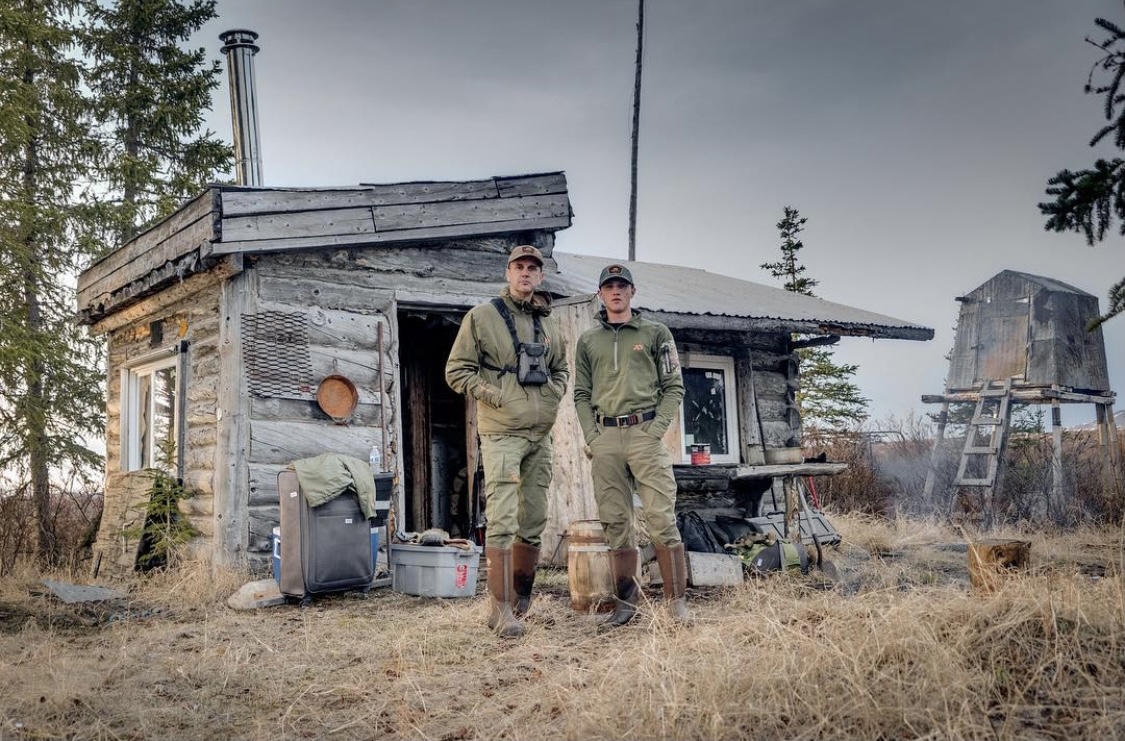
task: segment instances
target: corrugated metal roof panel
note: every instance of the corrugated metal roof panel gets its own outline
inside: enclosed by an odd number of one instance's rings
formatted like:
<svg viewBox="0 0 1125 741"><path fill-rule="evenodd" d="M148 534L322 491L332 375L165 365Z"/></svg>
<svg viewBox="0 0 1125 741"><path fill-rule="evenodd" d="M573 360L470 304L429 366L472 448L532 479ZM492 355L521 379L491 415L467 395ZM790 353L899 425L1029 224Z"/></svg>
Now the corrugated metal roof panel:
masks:
<svg viewBox="0 0 1125 741"><path fill-rule="evenodd" d="M712 273L701 269L652 263L619 261L611 258L567 253L556 250L552 255L558 264L559 274L549 276L546 287L568 295L596 292L597 277L604 266L617 262L629 267L637 286L637 295L633 303L638 309L666 313L705 315L825 324L843 327L876 327L907 330L912 339L920 332L928 332L932 338L932 329L896 318L727 276Z"/></svg>

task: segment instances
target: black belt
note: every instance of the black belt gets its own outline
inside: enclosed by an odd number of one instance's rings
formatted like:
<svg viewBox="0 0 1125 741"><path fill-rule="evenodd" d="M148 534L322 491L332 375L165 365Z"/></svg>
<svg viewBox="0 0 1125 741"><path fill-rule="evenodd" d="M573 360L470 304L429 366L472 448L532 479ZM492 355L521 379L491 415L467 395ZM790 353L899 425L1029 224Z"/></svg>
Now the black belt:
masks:
<svg viewBox="0 0 1125 741"><path fill-rule="evenodd" d="M610 427L627 427L632 426L654 419L656 415L656 410L651 410L646 412L614 417L610 416L602 416L600 421L603 426Z"/></svg>

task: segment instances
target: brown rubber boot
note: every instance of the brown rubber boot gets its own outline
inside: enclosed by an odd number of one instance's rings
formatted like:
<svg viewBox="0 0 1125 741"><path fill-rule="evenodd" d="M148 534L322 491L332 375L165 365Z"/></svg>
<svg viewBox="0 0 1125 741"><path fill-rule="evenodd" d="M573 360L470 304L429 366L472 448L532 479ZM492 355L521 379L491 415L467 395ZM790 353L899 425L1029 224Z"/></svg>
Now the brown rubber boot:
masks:
<svg viewBox="0 0 1125 741"><path fill-rule="evenodd" d="M513 602L512 610L515 618L521 618L528 612L532 599L532 590L536 574L536 567L540 551L538 547L517 541L513 543L512 550Z"/></svg>
<svg viewBox="0 0 1125 741"><path fill-rule="evenodd" d="M485 550L488 568L487 581L491 604L488 626L504 638L517 638L523 635L523 626L513 617L511 604L513 599L512 580L512 552L508 549L487 546Z"/></svg>
<svg viewBox="0 0 1125 741"><path fill-rule="evenodd" d="M611 567L615 588L615 611L608 619L599 625L598 631L602 632L625 625L635 617L639 589L635 578L639 554L635 548L611 550Z"/></svg>
<svg viewBox="0 0 1125 741"><path fill-rule="evenodd" d="M693 618L686 604L686 592L687 572L684 545L681 543L671 547L655 546L657 561L662 576L664 598L674 619L681 624L690 625L694 622Z"/></svg>

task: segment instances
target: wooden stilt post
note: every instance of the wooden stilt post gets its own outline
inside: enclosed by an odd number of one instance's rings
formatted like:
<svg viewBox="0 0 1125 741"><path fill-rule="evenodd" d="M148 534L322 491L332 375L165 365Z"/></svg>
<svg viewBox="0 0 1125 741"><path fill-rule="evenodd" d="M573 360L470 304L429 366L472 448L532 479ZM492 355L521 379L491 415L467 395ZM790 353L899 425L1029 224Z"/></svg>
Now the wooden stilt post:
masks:
<svg viewBox="0 0 1125 741"><path fill-rule="evenodd" d="M923 500L928 503L932 501L932 496L936 478L936 470L941 458L940 453L944 438L948 418L949 402L944 401L938 416L936 436L931 456L923 491Z"/></svg>
<svg viewBox="0 0 1125 741"><path fill-rule="evenodd" d="M1107 429L1109 436L1110 465L1112 470L1115 484L1115 490L1119 496L1125 495L1125 483L1122 479L1125 473L1122 469L1122 456L1121 443L1118 433L1112 405L1107 403L1104 407L1107 423Z"/></svg>
<svg viewBox="0 0 1125 741"><path fill-rule="evenodd" d="M1103 492L1108 495L1114 490L1114 474L1110 460L1111 452L1111 442L1109 436L1109 423L1105 405L1096 404L1096 413L1099 451L1102 465L1102 478Z"/></svg>
<svg viewBox="0 0 1125 741"><path fill-rule="evenodd" d="M1052 440L1053 444L1052 461L1052 482L1051 505L1056 508L1060 506L1063 495L1063 480L1062 453L1063 445L1060 402L1056 399L1052 399Z"/></svg>

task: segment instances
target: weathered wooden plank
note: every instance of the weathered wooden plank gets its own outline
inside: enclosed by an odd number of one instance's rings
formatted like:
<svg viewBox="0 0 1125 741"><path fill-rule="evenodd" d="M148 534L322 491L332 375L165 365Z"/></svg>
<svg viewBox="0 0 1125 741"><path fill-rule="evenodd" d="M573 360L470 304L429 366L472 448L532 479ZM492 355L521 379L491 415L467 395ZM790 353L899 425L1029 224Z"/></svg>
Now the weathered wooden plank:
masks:
<svg viewBox="0 0 1125 741"><path fill-rule="evenodd" d="M212 189L208 189L173 214L110 253L88 266L80 275L78 281L78 290L80 294L90 286L116 271L146 252L176 235L205 216L209 218L213 207Z"/></svg>
<svg viewBox="0 0 1125 741"><path fill-rule="evenodd" d="M847 463L803 463L799 464L750 466L737 466L732 478L736 479L767 478L782 476L802 476L835 475L843 473L847 470Z"/></svg>
<svg viewBox="0 0 1125 741"><path fill-rule="evenodd" d="M286 420L250 420L249 448L248 463L288 464L292 461L331 452L348 455L366 460L371 447L379 444L380 431L378 427L340 426L331 424Z"/></svg>
<svg viewBox="0 0 1125 741"><path fill-rule="evenodd" d="M379 405L378 358L373 350L355 350L310 344L309 350L314 383L319 383L321 379L329 375L343 375L355 385L358 393L359 403ZM388 375L387 382L391 380L388 370L391 364L385 362L384 374Z"/></svg>
<svg viewBox="0 0 1125 741"><path fill-rule="evenodd" d="M755 355L754 360L753 379L756 392L759 397L767 397L786 398L789 390L789 379L785 374L765 369L759 365L759 357ZM786 365L789 360L786 358Z"/></svg>
<svg viewBox="0 0 1125 741"><path fill-rule="evenodd" d="M497 183L492 179L478 181L456 182L422 182L379 185L361 184L360 188L281 190L244 190L224 189L221 195L223 216L240 216L254 214L344 208L374 207L407 203L434 202L499 198Z"/></svg>
<svg viewBox="0 0 1125 741"><path fill-rule="evenodd" d="M504 177L496 177L495 182L501 198L562 193L567 192L567 184L565 174L561 172L546 174Z"/></svg>
<svg viewBox="0 0 1125 741"><path fill-rule="evenodd" d="M452 249L436 247L395 246L376 246L370 249L355 248L348 260L330 261L324 259L324 253L317 255L319 259L295 260L290 265L283 262L284 258L295 258L294 252L272 255L260 261L259 268L263 274L284 276L285 280L290 281L306 276L341 275L345 282L357 280L346 275L350 273L391 273L396 279L405 276L432 281L443 280L455 280L503 282L507 253L466 249ZM547 259L545 269L552 269L555 263Z"/></svg>
<svg viewBox="0 0 1125 741"><path fill-rule="evenodd" d="M374 352L376 347L377 328L381 321L385 324L389 323L378 314L362 314L354 312L329 309L314 305L298 305L268 301L260 301L260 311L275 311L293 313L302 312L307 315L307 330L310 343L352 350L366 350ZM282 288L279 293L284 292L284 286L291 285L290 279L261 275L260 286L264 287L274 281L280 281Z"/></svg>
<svg viewBox="0 0 1125 741"><path fill-rule="evenodd" d="M94 551L95 569L101 569L96 575L112 579L127 578L133 573L140 539L140 534L151 493L152 476L146 471L116 472L107 476L105 500Z"/></svg>
<svg viewBox="0 0 1125 741"><path fill-rule="evenodd" d="M218 299L220 294L216 287L223 281L241 270L241 260L233 260L225 259L209 271L189 276L183 280L150 297L92 323L90 330L95 335L105 334L131 323L162 312L188 298L203 305L215 305L217 314ZM212 289L210 293L203 292Z"/></svg>
<svg viewBox="0 0 1125 741"><path fill-rule="evenodd" d="M570 208L568 196L564 193L557 194L474 201L465 201L434 204L409 204L383 207L374 209L374 220L377 231L381 232L422 229L456 225L491 223L565 217L569 218Z"/></svg>
<svg viewBox="0 0 1125 741"><path fill-rule="evenodd" d="M1116 394L1111 391L1100 394L1094 394L1047 388L1029 388L1027 389L1013 389L1010 394L1012 400L1030 403L1038 402L1047 403L1056 400L1067 402L1090 403L1108 405L1113 405ZM942 394L920 396L923 403L965 402L974 402L979 399L980 395L979 391L964 391Z"/></svg>
<svg viewBox="0 0 1125 741"><path fill-rule="evenodd" d="M280 519L280 508L275 502L275 506L254 506L248 508L248 549L259 552L264 552L270 550L270 540L273 528L278 526Z"/></svg>
<svg viewBox="0 0 1125 741"><path fill-rule="evenodd" d="M933 338L933 329L921 327L892 327L860 323L842 325L800 320L782 320L778 319L687 314L648 310L645 315L651 319L665 324L674 331L682 329L704 329L749 332L779 333L788 332L815 333L882 338L916 340L928 340ZM637 303L639 309L647 309L640 298Z"/></svg>
<svg viewBox="0 0 1125 741"><path fill-rule="evenodd" d="M376 230L371 207L295 212L223 218L222 233L227 241L243 241L340 235L370 234Z"/></svg>
<svg viewBox="0 0 1125 741"><path fill-rule="evenodd" d="M416 291L420 293L437 293L444 296L444 305L458 305L454 296L462 294L469 297L478 297L485 289L487 298L497 295L503 284L499 283L489 286L470 281L440 280L424 280L415 277L365 271L339 271L334 273L322 272L287 284L285 280L272 280L263 275L261 299L276 302L289 302L345 311L374 313L383 312L397 293ZM460 304L474 305L473 301L465 299ZM338 273L340 280L335 280Z"/></svg>
<svg viewBox="0 0 1125 741"><path fill-rule="evenodd" d="M310 400L267 398L253 397L251 404L251 418L267 420L304 420L323 424L333 422L319 407L316 402ZM360 402L348 422L348 425L361 426L378 426L381 422L380 405Z"/></svg>
<svg viewBox="0 0 1125 741"><path fill-rule="evenodd" d="M219 334L222 363L218 381L218 439L215 448L215 518L213 552L214 563L226 566L239 566L239 554L245 551L247 535L247 517L246 494L248 473L249 433L249 398L241 350L242 328L241 315L254 311L256 286L253 270L236 275L222 284L220 314L223 318Z"/></svg>
<svg viewBox="0 0 1125 741"><path fill-rule="evenodd" d="M572 399L574 378L573 371L552 432L554 449L553 465L554 473L548 496L548 520L542 536L541 562L564 567L567 559L564 536L572 521L597 519L598 515L594 497L590 462L585 455L585 444ZM556 320L572 366L578 338L584 330L593 325L597 299L591 299L585 302L557 308L552 315Z"/></svg>
<svg viewBox="0 0 1125 741"><path fill-rule="evenodd" d="M374 244L393 242L423 241L479 235L499 234L537 230L558 230L570 226L570 215L557 217L542 217L492 222L460 224L427 228L407 229L364 235L346 235L309 238L264 240L247 242L226 242L212 243L208 254L220 255L224 254L270 252Z"/></svg>
<svg viewBox="0 0 1125 741"><path fill-rule="evenodd" d="M250 464L249 469L249 487L248 500L250 507L273 506L279 506L277 479L279 474L287 468L289 464Z"/></svg>
<svg viewBox="0 0 1125 741"><path fill-rule="evenodd" d="M97 279L86 282L77 292L78 305L80 309L97 300L99 296L112 294L128 284L144 277L157 268L177 260L185 255L198 249L201 244L209 244L213 236L209 215L204 215L164 241L152 245L118 268Z"/></svg>
<svg viewBox="0 0 1125 741"><path fill-rule="evenodd" d="M735 361L735 380L737 393L738 415L741 461L751 465L764 464L762 435L758 416L756 382L751 360L747 358L741 358Z"/></svg>

